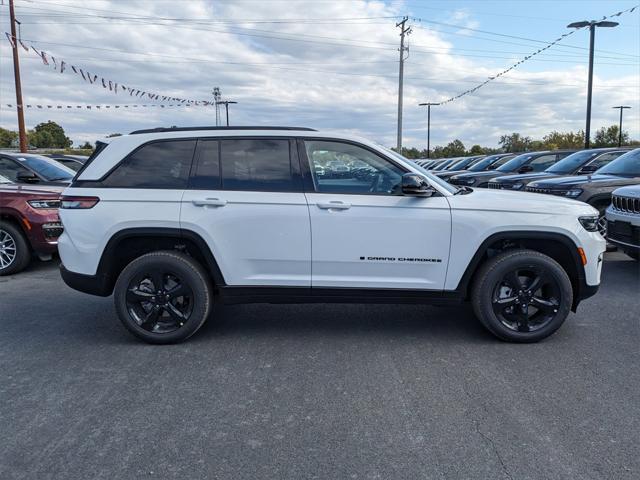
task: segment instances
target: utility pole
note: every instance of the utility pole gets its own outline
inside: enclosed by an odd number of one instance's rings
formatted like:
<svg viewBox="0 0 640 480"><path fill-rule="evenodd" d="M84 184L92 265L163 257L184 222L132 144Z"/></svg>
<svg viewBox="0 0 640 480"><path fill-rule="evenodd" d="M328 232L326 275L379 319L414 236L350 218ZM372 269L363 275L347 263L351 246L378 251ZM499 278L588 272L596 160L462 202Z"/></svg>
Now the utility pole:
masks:
<svg viewBox="0 0 640 480"><path fill-rule="evenodd" d="M581 21L569 24L566 28L575 28L580 29L588 26L590 31L589 65L588 83L587 102L585 137L585 149L590 148L591 107L592 101L593 73L594 49L595 35L595 31L596 27L614 27L620 24L616 22L606 21Z"/></svg>
<svg viewBox="0 0 640 480"><path fill-rule="evenodd" d="M397 136L397 149L398 153L402 154L402 124L403 102L403 85L404 55L405 51L408 51L408 47L404 47L405 35L409 35L411 32L411 27L407 27L406 24L409 18L405 16L402 21L396 24L396 27L400 27L401 31L400 35L401 39L399 51L400 52L399 61L399 77L398 100Z"/></svg>
<svg viewBox="0 0 640 480"><path fill-rule="evenodd" d="M436 106L441 104L437 103L427 102L425 103L420 103L419 106L427 106L428 118L427 140L427 158L430 158L430 114L431 106Z"/></svg>
<svg viewBox="0 0 640 480"><path fill-rule="evenodd" d="M219 104L221 97L221 92L219 87L214 87L212 93L214 98L215 110L215 114L216 116L215 121L215 125L219 127L220 121L220 115Z"/></svg>
<svg viewBox="0 0 640 480"><path fill-rule="evenodd" d="M223 105L225 106L226 118L226 126L229 126L229 104L236 104L239 102L235 101L230 101L226 100L224 101L218 101L217 104Z"/></svg>
<svg viewBox="0 0 640 480"><path fill-rule="evenodd" d="M19 139L20 152L24 153L27 152L27 143L22 96L21 80L19 64L18 41L16 33L16 22L14 6L14 0L9 0L12 44L15 86L17 108Z"/></svg>
<svg viewBox="0 0 640 480"><path fill-rule="evenodd" d="M612 107L612 108L621 110L620 111L619 118L619 130L618 147L620 147L622 143L622 126L623 110L625 109L629 109L632 107L628 106L620 105L622 106L618 106Z"/></svg>

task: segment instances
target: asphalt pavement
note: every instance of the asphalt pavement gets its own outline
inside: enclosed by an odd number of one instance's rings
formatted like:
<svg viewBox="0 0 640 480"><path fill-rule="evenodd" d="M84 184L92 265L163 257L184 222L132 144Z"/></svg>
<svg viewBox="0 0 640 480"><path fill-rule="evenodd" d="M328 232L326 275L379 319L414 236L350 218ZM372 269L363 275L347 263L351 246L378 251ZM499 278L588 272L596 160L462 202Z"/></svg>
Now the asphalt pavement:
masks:
<svg viewBox="0 0 640 480"><path fill-rule="evenodd" d="M22 274L0 278L0 479L347 479L640 479L640 265L615 252L607 255L600 293L580 306L555 336L535 345L518 345L499 342L481 328L468 307L368 305L272 305L216 306L213 318L186 344L151 347L132 338L118 322L111 298L92 297L72 290L61 282L55 263L35 264Z"/></svg>

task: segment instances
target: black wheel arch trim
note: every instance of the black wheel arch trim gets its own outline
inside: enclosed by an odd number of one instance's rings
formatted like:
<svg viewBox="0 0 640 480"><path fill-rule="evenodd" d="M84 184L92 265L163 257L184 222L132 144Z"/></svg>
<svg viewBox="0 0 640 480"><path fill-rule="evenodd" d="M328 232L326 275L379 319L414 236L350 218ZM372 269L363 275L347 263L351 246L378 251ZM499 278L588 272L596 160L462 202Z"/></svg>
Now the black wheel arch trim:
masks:
<svg viewBox="0 0 640 480"><path fill-rule="evenodd" d="M226 285L223 275L215 258L208 245L200 235L193 231L179 228L155 227L142 227L121 230L112 236L103 250L95 275L87 275L69 271L62 264L60 267L63 280L71 287L77 290L99 296L110 296L113 291L118 273L114 272L114 259L118 258L117 246L124 240L137 237L155 237L165 239L169 238L177 241L184 240L192 242L206 261L206 267L217 287Z"/></svg>
<svg viewBox="0 0 640 480"><path fill-rule="evenodd" d="M586 278L583 264L576 244L571 238L563 234L555 232L515 231L506 231L493 234L486 238L478 248L468 265L456 289L464 298L468 298L469 288L475 273L478 269L486 254L490 246L498 242L512 240L512 241L533 240L548 240L557 241L563 244L571 253L571 257L576 268L577 276L574 286L574 296L572 310L575 311L580 301L589 297L596 293L598 286L593 287L586 284Z"/></svg>

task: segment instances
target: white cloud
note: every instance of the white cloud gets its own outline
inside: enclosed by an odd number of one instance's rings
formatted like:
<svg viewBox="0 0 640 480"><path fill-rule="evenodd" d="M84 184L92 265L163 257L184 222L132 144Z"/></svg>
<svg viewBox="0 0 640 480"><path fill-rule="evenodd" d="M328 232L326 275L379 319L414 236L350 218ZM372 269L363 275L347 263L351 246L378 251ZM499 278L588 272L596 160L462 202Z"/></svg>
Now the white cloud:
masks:
<svg viewBox="0 0 640 480"><path fill-rule="evenodd" d="M23 21L22 37L39 41L116 50L126 53L41 43L37 45L58 57L120 83L170 96L209 99L212 88L219 85L225 97L240 102L230 108L231 123L296 125L349 130L389 145L395 145L397 86L398 30L393 19L338 21L334 19L393 16L406 12L402 3L385 4L379 1L330 2L240 1L226 2L106 1L28 2L17 0L17 10ZM586 82L584 67L567 64L566 71L527 72L526 64L503 78L460 100L432 110L432 144L443 144L458 137L466 144L495 145L500 134L516 131L538 137L551 130L575 130L583 128ZM497 73L481 58L458 56L453 44L437 32L417 27L409 38L410 54L405 71L405 145L424 147L426 132L426 113L416 105L424 100L439 102ZM26 111L28 127L50 118L62 124L77 144L111 133L162 125L203 125L215 123L213 108L198 107L177 109ZM130 97L90 85L71 73L60 74L45 66L33 55L21 51L25 104L97 104L130 102ZM611 106L623 103L635 107L625 113L625 123L634 138L640 137L639 72L628 69L629 75L612 80L595 79L593 129L617 122ZM154 22L142 24L77 16L103 14L90 8L141 15L168 18L213 19L238 19L236 24L196 22ZM15 104L10 52L6 40L0 49L0 103ZM0 109L0 126L15 129L15 111ZM454 24L478 25L465 10L457 10ZM41 17L27 16L35 7L75 13L62 17L44 11ZM322 19L314 22L282 23L261 23L259 19L306 19ZM62 7L63 3L88 8L84 10ZM3 17L3 31L8 30L7 17Z"/></svg>

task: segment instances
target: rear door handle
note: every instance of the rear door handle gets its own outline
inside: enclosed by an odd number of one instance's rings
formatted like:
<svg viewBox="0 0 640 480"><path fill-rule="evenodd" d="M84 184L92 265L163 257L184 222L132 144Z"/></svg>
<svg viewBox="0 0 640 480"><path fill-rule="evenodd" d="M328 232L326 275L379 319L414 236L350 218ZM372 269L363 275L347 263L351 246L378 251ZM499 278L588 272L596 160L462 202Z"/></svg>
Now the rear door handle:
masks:
<svg viewBox="0 0 640 480"><path fill-rule="evenodd" d="M207 206L222 207L226 205L228 201L216 198L205 198L207 199L199 200L192 200L192 204L196 206Z"/></svg>
<svg viewBox="0 0 640 480"><path fill-rule="evenodd" d="M345 210L351 208L351 204L342 202L340 201L331 201L329 202L319 202L318 201L317 206L322 209L339 210Z"/></svg>

